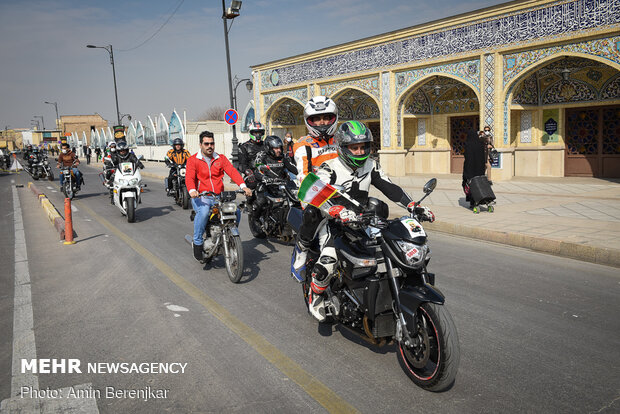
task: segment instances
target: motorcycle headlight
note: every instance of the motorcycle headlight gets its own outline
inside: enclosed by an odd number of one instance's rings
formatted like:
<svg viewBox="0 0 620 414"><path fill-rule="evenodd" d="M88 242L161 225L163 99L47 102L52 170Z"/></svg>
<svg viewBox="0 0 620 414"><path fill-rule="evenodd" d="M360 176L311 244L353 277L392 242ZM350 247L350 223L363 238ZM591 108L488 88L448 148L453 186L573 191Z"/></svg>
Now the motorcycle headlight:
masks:
<svg viewBox="0 0 620 414"><path fill-rule="evenodd" d="M236 213L237 207L237 206L235 203L231 202L221 203L221 211L225 214L231 214Z"/></svg>
<svg viewBox="0 0 620 414"><path fill-rule="evenodd" d="M410 242L398 240L396 242L399 247L406 262L410 266L416 266L422 263L428 251L428 247L425 245L420 246Z"/></svg>
<svg viewBox="0 0 620 414"><path fill-rule="evenodd" d="M136 178L131 178L126 180L127 185L132 186L133 186L137 185L139 180Z"/></svg>
<svg viewBox="0 0 620 414"><path fill-rule="evenodd" d="M49 163L46 159L43 163L45 165L49 165Z"/></svg>
<svg viewBox="0 0 620 414"><path fill-rule="evenodd" d="M181 177L185 177L186 173L186 169L184 168L183 168L179 170L179 174Z"/></svg>

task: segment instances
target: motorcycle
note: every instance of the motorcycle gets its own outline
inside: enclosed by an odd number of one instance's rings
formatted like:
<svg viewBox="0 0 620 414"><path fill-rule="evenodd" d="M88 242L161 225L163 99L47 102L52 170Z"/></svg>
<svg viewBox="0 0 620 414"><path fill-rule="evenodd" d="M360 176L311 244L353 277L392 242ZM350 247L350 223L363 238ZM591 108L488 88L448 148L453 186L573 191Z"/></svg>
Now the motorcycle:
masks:
<svg viewBox="0 0 620 414"><path fill-rule="evenodd" d="M50 182L54 180L54 175L46 155L40 153L38 154L31 154L30 157L29 172L34 180L43 179L47 178Z"/></svg>
<svg viewBox="0 0 620 414"><path fill-rule="evenodd" d="M199 196L213 196L215 200L205 231L203 247L204 263L208 263L217 255L221 254L223 249L226 268L230 280L234 283L238 283L242 276L244 265L243 249L238 229L237 217L240 213L240 208L236 205L235 201L237 193L243 193L242 189L235 191L223 191L220 195L207 191L200 193ZM185 235L185 240L191 245L193 236ZM190 220L194 221L195 211L191 211Z"/></svg>
<svg viewBox="0 0 620 414"><path fill-rule="evenodd" d="M63 175L63 180L62 191L66 198L73 199L77 192L77 180L75 175L73 169L76 165L75 161L71 166L61 166L60 170L60 174Z"/></svg>
<svg viewBox="0 0 620 414"><path fill-rule="evenodd" d="M172 193L176 203L184 209L188 209L190 205L190 196L185 184L185 180L186 168L185 164L180 165L174 164L176 171L173 176L173 180L172 184L173 188ZM165 180L165 188L168 189L168 177Z"/></svg>
<svg viewBox="0 0 620 414"><path fill-rule="evenodd" d="M301 208L301 204L297 198L297 189L293 181L276 176L270 169L265 168L261 171L265 177L257 184L256 193L265 197L265 203L259 215L257 211L256 201L245 206L248 213L248 220L250 231L255 238L275 237L285 242L289 242L295 239L295 234L292 228L287 221L287 217L291 207Z"/></svg>
<svg viewBox="0 0 620 414"><path fill-rule="evenodd" d="M127 215L127 221L131 223L135 222L135 218L137 205L141 203L141 194L146 186L141 180L141 174L138 167L139 163L129 162L120 162L114 173L111 191L111 202L117 206L123 215ZM140 155L139 159L144 158Z"/></svg>
<svg viewBox="0 0 620 414"><path fill-rule="evenodd" d="M387 343L398 343L397 357L401 366L409 378L417 385L426 390L437 392L447 390L455 380L460 358L460 352L457 331L452 318L445 305L445 297L435 285L435 275L426 270L431 256L426 234L420 222L425 217L418 213L395 219L387 219L387 213L380 215L367 211L361 214L358 221L347 222L331 221L338 261L335 274L326 290L325 308L328 319L338 323L371 344L382 346ZM312 272L305 270L297 281L301 283L305 304L307 309ZM355 211L355 201L338 192L330 201L335 205L342 205ZM294 228L298 229L301 222L301 211L292 208L288 220ZM306 268L311 270L320 253L316 245L308 253ZM437 180L433 179L424 185L424 196L418 204L434 190ZM382 204L380 200L370 197L369 206Z"/></svg>

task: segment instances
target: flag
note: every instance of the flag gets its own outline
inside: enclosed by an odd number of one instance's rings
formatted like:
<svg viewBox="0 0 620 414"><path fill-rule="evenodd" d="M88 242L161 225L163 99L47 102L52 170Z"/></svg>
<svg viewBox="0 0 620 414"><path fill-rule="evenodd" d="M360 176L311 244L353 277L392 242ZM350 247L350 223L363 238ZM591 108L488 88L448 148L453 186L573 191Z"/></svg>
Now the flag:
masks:
<svg viewBox="0 0 620 414"><path fill-rule="evenodd" d="M301 201L317 207L319 207L336 193L336 189L330 185L320 180L318 176L313 173L309 173L302 182L298 193L298 197Z"/></svg>

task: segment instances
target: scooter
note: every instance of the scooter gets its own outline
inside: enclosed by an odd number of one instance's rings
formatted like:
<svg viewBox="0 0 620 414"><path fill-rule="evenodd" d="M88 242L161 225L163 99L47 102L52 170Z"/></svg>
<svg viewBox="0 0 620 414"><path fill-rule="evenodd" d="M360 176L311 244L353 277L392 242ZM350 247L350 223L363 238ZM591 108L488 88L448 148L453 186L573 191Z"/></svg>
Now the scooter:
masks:
<svg viewBox="0 0 620 414"><path fill-rule="evenodd" d="M111 201L118 207L122 214L127 216L127 221L131 223L135 222L135 218L137 205L141 203L141 194L146 186L141 180L141 175L137 163L130 162L121 162L116 169L111 190ZM144 159L141 155L139 160Z"/></svg>

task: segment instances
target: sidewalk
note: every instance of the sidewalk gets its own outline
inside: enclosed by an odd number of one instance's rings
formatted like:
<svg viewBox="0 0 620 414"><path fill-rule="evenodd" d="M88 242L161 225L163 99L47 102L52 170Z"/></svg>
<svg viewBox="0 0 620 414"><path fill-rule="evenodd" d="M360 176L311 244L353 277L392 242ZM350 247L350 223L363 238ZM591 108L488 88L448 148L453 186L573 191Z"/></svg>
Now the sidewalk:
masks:
<svg viewBox="0 0 620 414"><path fill-rule="evenodd" d="M620 267L620 180L570 177L558 178L514 178L508 181L494 183L493 188L497 198L494 214L483 210L480 214L473 214L465 200L461 185L461 175L447 174L443 175L415 175L403 177L394 177L392 180L410 194L416 201L422 197L422 188L425 182L434 177L438 179L437 189L422 202L431 208L437 219L434 223L424 225L427 229L515 246L601 264ZM168 170L163 163L146 162L142 175L163 180L168 175ZM405 211L389 202L391 215L396 217ZM385 198L373 190L370 195Z"/></svg>

